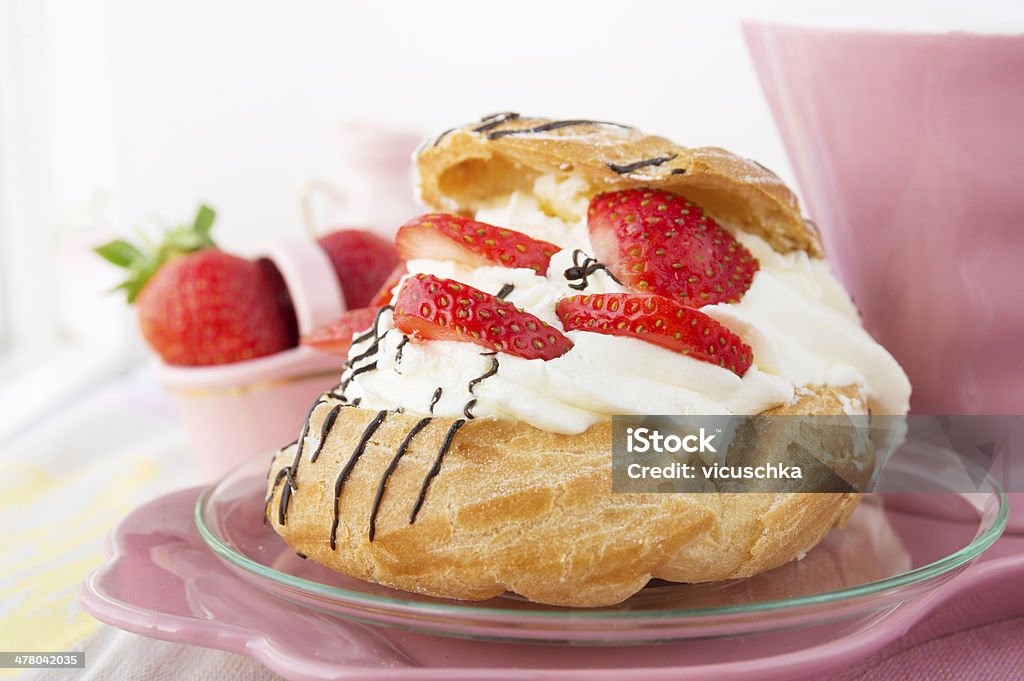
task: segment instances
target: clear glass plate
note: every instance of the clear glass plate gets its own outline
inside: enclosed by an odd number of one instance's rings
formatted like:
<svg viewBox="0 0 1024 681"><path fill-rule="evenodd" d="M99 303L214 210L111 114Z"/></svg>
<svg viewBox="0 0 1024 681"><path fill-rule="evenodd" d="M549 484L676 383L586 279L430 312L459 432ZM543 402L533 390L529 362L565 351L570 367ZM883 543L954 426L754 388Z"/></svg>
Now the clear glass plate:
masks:
<svg viewBox="0 0 1024 681"><path fill-rule="evenodd" d="M195 521L202 539L236 574L270 594L327 613L359 621L429 633L473 638L580 644L619 644L748 635L809 626L845 630L876 621L893 609L942 585L993 544L1003 531L1007 517L1007 499L995 481L985 477L977 492L879 493L866 495L845 528L834 530L804 558L751 578L710 584L677 584L655 581L631 598L611 608L577 609L540 605L509 595L477 603L439 599L394 590L342 575L297 556L261 518L265 491L265 461L252 461L204 491L196 504ZM905 483L953 460L954 454L925 443L906 443L897 460L887 463L886 472ZM930 476L919 488L935 485Z"/></svg>

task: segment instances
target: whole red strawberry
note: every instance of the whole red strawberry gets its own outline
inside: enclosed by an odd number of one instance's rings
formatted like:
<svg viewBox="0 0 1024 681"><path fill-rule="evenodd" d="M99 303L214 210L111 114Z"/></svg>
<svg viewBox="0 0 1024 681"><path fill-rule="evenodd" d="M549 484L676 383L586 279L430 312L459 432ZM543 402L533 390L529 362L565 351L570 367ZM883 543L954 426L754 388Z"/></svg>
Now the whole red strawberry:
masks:
<svg viewBox="0 0 1024 681"><path fill-rule="evenodd" d="M396 236L396 244L400 256L406 259L425 258L456 261L473 267L486 266L501 266L513 268L528 268L542 274L547 271L550 259L560 248L556 245L532 238L519 232L459 216L442 213L431 213L414 218L401 227Z"/></svg>
<svg viewBox="0 0 1024 681"><path fill-rule="evenodd" d="M290 321L282 313L273 279L259 262L249 261L216 249L209 248L174 260L161 267L142 290L136 302L142 334L167 363L178 365L210 365L230 363L268 355L294 346L297 342L293 315Z"/></svg>
<svg viewBox="0 0 1024 681"><path fill-rule="evenodd" d="M692 307L725 302L738 302L751 284L760 265L749 251L693 202L668 192L643 189L632 189L598 195L591 201L588 213L588 226L591 242L597 256L620 281L638 291L666 296Z"/></svg>
<svg viewBox="0 0 1024 681"><path fill-rule="evenodd" d="M274 265L266 260L250 261L218 250L208 235L216 215L212 209L202 205L193 224L169 230L160 245L146 252L127 242L119 240L100 246L96 252L109 261L128 270L128 278L118 288L126 292L129 302L136 303L142 333L150 346L169 364L188 366L214 365L241 361L275 353L297 345L297 325L294 310L283 279Z"/></svg>
<svg viewBox="0 0 1024 681"><path fill-rule="evenodd" d="M355 309L368 306L375 295L399 262L395 247L387 240L367 231L361 230L339 230L319 238L318 242L330 258L344 295L347 309Z"/></svg>
<svg viewBox="0 0 1024 681"><path fill-rule="evenodd" d="M398 293L394 308L394 326L415 341L448 340L470 342L492 350L503 352L525 358L549 360L562 355L572 348L572 342L559 331L538 318L493 295L456 281L425 274L420 274L406 279Z"/></svg>
<svg viewBox="0 0 1024 681"><path fill-rule="evenodd" d="M610 294L574 295L557 302L556 311L565 329L636 338L728 369L742 377L752 364L752 350L737 335L706 314L660 295Z"/></svg>

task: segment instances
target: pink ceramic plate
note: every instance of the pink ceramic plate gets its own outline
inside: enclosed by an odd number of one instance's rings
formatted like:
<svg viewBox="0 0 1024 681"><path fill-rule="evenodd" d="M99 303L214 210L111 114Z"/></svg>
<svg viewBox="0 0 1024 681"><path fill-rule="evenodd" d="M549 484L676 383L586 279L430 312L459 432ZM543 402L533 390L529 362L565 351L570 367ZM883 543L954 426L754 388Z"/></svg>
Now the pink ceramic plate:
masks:
<svg viewBox="0 0 1024 681"><path fill-rule="evenodd" d="M828 560L810 554L798 566L807 573L832 572L826 583L864 580L857 554L887 548L899 556L885 558L891 571L899 561L910 560L910 570L876 581L903 580L866 596L876 607L848 613L843 603L865 597L832 596L833 616L813 615L805 628L777 630L792 624L775 618L783 610L800 610L811 595L758 594L755 579L693 592L705 599L698 608L661 608L662 616L678 619L712 618L720 607L706 605L716 592L732 593L733 607L747 608L746 619L764 621L759 634L657 644L633 637L632 646L576 647L460 640L367 626L319 610L337 611L336 593L313 608L287 601L277 589L251 576L245 580L207 548L190 518L201 491L187 490L154 501L128 516L112 537L111 557L83 586L82 607L100 619L131 631L172 641L209 646L253 656L288 679L384 678L393 679L510 678L615 679L626 669L637 679L743 678L796 679L846 666L898 637L940 605L971 604L970 610L957 609L956 625L962 628L1024 609L1024 595L1013 586L1024 572L1024 556L1004 538L992 553L1009 556L975 565L953 578L969 558L951 568L948 555L921 567L914 566L933 557L943 535L967 542L954 555L994 540L1005 514L1005 506L987 504L973 522L927 517L866 504L849 531L861 537L855 541L832 536L820 551ZM549 629L546 640L590 640L573 628L573 619L615 621L618 610L592 611L537 609L507 598L478 607L446 601L419 600L367 586L309 581L325 589L344 589L346 600L374 602L393 618L395 608L451 614L454 619L484 610L500 620L518 616L537 616L561 618L568 628L556 636ZM207 500L225 504L223 519L248 527L240 532L258 537L259 518L245 515L246 486L255 491L258 477L240 472L223 481L215 490L235 490L239 495L208 493ZM288 568L285 549L273 535L263 534L265 550L283 560L277 568ZM656 595L674 587L656 587L639 596L636 612L650 611ZM806 592L806 586L774 578L769 583ZM465 635L482 635L469 623L451 625ZM311 571L310 563L296 559L294 565ZM420 622L401 620L401 626L421 627ZM648 640L664 638L663 631L654 630ZM832 594L871 585L836 588ZM936 575L935 563L947 566Z"/></svg>
<svg viewBox="0 0 1024 681"><path fill-rule="evenodd" d="M812 628L750 636L638 646L585 648L447 639L355 623L282 600L236 577L204 544L190 518L200 492L198 488L169 495L143 506L125 519L111 538L111 558L83 584L81 605L97 618L127 630L168 641L207 646L251 656L292 681L353 678L410 681L434 679L618 679L626 669L636 681L670 679L800 679L848 666L896 638L938 607L956 611L955 627L962 628L1014 614L1024 609L1024 592L1017 588L1024 569L1021 547L1002 544L1019 538L1005 538L992 551L1009 556L980 563L920 598L869 617ZM934 637L949 632L932 627L928 634Z"/></svg>

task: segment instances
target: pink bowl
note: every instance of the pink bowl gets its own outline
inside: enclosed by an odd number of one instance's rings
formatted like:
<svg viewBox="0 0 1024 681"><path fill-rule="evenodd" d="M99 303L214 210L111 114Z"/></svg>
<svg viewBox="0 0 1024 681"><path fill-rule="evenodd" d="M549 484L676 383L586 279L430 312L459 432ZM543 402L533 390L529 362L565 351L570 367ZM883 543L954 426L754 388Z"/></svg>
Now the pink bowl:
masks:
<svg viewBox="0 0 1024 681"><path fill-rule="evenodd" d="M160 380L172 396L204 475L212 481L253 456L273 450L295 439L310 405L319 394L337 384L344 363L340 358L305 347L298 347L280 353L247 361L212 367L180 367L160 363L157 372ZM268 245L267 256L280 270L293 300L301 335L333 320L345 310L344 297L329 259L313 240L281 240Z"/></svg>

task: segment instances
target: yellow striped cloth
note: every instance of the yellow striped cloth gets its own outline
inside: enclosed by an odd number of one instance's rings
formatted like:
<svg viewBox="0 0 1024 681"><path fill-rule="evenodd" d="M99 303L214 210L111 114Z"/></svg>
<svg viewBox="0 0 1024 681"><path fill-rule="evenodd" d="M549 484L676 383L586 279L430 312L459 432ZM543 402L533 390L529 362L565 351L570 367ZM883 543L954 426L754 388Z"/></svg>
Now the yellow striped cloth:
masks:
<svg viewBox="0 0 1024 681"><path fill-rule="evenodd" d="M114 640L118 645L174 652L175 656L194 657L201 668L211 669L211 651L162 644L112 630L83 612L78 605L79 586L84 577L105 559L105 539L116 523L136 506L169 491L198 484L200 477L169 402L147 369L141 369L76 399L65 399L41 420L19 430L16 435L0 443L0 513L4 519L3 540L0 544L0 651L56 652L108 648ZM91 677L97 663L87 652L85 670L41 670L36 673L0 668L0 679L16 676L65 679ZM146 678L113 661L110 669L121 669L116 678ZM183 678L194 678L194 669L179 667ZM224 655L237 667L238 657Z"/></svg>

